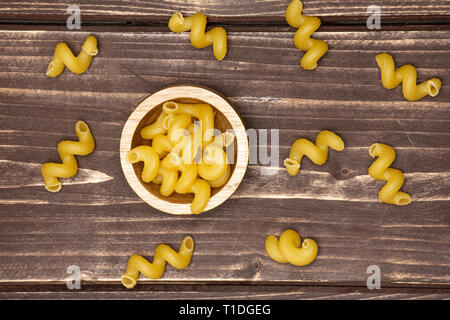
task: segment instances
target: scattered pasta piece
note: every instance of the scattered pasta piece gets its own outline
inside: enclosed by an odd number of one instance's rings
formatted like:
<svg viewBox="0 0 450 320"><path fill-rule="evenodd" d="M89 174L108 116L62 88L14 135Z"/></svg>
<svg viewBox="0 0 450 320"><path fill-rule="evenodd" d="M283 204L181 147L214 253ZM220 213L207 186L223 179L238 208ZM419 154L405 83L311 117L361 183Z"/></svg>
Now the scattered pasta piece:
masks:
<svg viewBox="0 0 450 320"><path fill-rule="evenodd" d="M97 44L97 40L95 36L92 35L87 37L78 56L76 58L66 43L62 42L58 43L55 49L53 58L49 65L47 69L46 75L49 77L56 77L62 73L65 65L72 72L76 74L81 74L85 72L89 67L91 63L93 56L98 54Z"/></svg>
<svg viewBox="0 0 450 320"><path fill-rule="evenodd" d="M299 49L306 52L301 60L301 66L307 70L312 70L316 68L318 60L327 52L328 46L325 41L311 38L311 35L321 26L321 21L318 17L306 16L302 15L303 3L298 0L292 0L286 9L285 18L290 26L298 29L294 36L294 45Z"/></svg>
<svg viewBox="0 0 450 320"><path fill-rule="evenodd" d="M279 241L274 235L270 235L266 238L265 245L266 251L270 258L280 263L290 263L297 266L304 266L314 262L318 252L318 247L315 241L311 239L305 239L302 244L299 234L293 230L289 229L281 234Z"/></svg>
<svg viewBox="0 0 450 320"><path fill-rule="evenodd" d="M416 101L428 95L434 97L439 93L441 86L441 80L436 78L430 79L417 85L417 75L416 68L411 65L403 65L402 67L395 69L395 65L392 56L386 53L381 53L376 56L376 60L381 72L381 82L386 89L393 89L403 82L402 91L405 98L410 101Z"/></svg>
<svg viewBox="0 0 450 320"><path fill-rule="evenodd" d="M61 159L62 163L46 163L42 165L41 172L45 185L45 189L50 192L57 192L61 190L62 186L61 181L57 178L68 178L74 176L78 170L78 164L75 155L85 156L91 153L95 147L94 139L88 125L83 121L78 121L75 125L75 131L78 137L79 141L62 141L58 144L57 149Z"/></svg>
<svg viewBox="0 0 450 320"><path fill-rule="evenodd" d="M140 273L151 279L157 279L161 278L165 270L166 262L178 269L186 269L190 263L194 248L194 241L191 236L187 236L181 241L179 252L174 251L172 248L165 244L160 244L156 247L152 263L141 256L134 254L129 258L125 274L121 276L122 283L126 288L131 289L135 287Z"/></svg>
<svg viewBox="0 0 450 320"><path fill-rule="evenodd" d="M378 156L378 159L374 161L368 170L368 174L374 179L388 181L379 193L379 199L385 203L399 205L408 205L412 200L409 194L399 191L404 182L404 177L402 172L399 169L389 168L395 159L395 151L391 146L379 143L374 143L369 149L370 156L374 158Z"/></svg>
<svg viewBox="0 0 450 320"><path fill-rule="evenodd" d="M227 35L225 29L221 27L216 27L205 33L207 19L205 15L200 12L188 17L183 17L180 11L173 14L168 23L169 29L173 32L184 32L191 31L190 38L191 44L196 48L204 48L213 45L213 52L216 59L221 61L225 57L227 50Z"/></svg>
<svg viewBox="0 0 450 320"><path fill-rule="evenodd" d="M332 132L327 130L324 130L319 133L316 139L316 143L315 145L310 141L306 139L297 139L292 146L290 151L289 158L285 159L284 164L289 175L294 176L299 172L302 158L306 155L309 158L317 165L323 165L327 161L328 155L328 147L338 151L344 150L344 142L339 136Z"/></svg>

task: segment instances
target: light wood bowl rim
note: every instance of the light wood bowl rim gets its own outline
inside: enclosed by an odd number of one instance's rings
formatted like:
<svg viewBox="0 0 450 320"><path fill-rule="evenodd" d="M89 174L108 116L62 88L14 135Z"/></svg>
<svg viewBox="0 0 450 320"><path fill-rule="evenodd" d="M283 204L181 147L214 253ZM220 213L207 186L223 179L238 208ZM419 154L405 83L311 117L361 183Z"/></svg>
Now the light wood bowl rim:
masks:
<svg viewBox="0 0 450 320"><path fill-rule="evenodd" d="M126 122L123 129L120 141L120 159L123 172L128 183L137 195L152 207L166 213L178 215L192 214L190 208L191 203L173 203L160 198L154 195L145 188L139 180L134 170L133 165L127 161L127 152L131 150L133 137L137 127L141 121L151 110L164 102L179 98L193 98L206 102L221 112L226 117L235 133L237 141L235 168L228 181L222 188L222 189L211 197L203 213L217 207L228 199L235 191L243 179L248 166L249 154L249 149L245 126L237 112L227 100L217 92L208 88L194 85L174 85L162 89L150 95L139 103Z"/></svg>

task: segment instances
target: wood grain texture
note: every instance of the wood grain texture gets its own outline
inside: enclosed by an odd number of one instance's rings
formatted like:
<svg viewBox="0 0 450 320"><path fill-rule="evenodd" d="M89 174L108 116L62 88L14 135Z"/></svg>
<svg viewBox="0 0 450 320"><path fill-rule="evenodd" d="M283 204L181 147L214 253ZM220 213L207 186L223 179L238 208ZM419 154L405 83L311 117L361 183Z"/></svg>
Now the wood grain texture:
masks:
<svg viewBox="0 0 450 320"><path fill-rule="evenodd" d="M292 46L292 32L268 33L230 33L228 58L220 62L214 60L209 50L195 50L190 44L187 34L97 32L100 52L85 75L78 76L66 71L56 79L45 78L45 71L57 41L67 41L74 51L79 50L87 32L1 31L0 39L0 283L65 283L67 265L76 264L81 267L84 282L111 283L118 286L129 255L135 252L151 258L153 248L161 242L176 246L184 235L192 235L197 245L190 267L181 271L168 267L162 281L139 280L139 284L224 283L245 281L260 284L321 284L365 287L368 265L380 265L383 286L450 287L449 213L450 203L450 102L448 58L450 35L448 31L424 32L322 32L315 37L328 41L330 49L314 72L305 71L299 67L301 52ZM280 130L278 168L288 154L291 143L298 137L313 139L321 129L333 130L345 140L345 152L330 152L327 164L318 168L305 158L298 177L289 177L282 169L270 168L260 162L251 164L242 183L233 197L217 208L201 216L171 216L153 209L136 196L124 179L119 160L119 142L124 123L138 102L161 87L181 83L192 83L213 88L226 96L241 115L247 128ZM73 138L73 124L80 118L88 123L96 140L96 151L89 156L79 158L80 173L75 179L65 179L63 192L50 194L44 190L38 170L40 164L58 159L55 147L60 140ZM383 51L392 53L398 65L411 63L417 67L420 81L436 76L442 79L443 87L437 97L414 102L405 101L399 88L387 91L381 85L374 55ZM407 178L403 190L413 195L413 203L405 208L378 203L377 194L383 183L368 178L367 169L372 160L368 154L369 145L378 141L394 146L398 154L393 166L402 170ZM319 256L310 266L302 268L279 264L269 259L264 250L264 239L269 234L279 234L287 228L294 228L304 237L312 237L319 244ZM291 293L280 293L284 297L302 298L303 288ZM430 297L449 298L447 291ZM393 291L391 298L407 297ZM20 298L20 292L9 296ZM350 293L346 297L359 297Z"/></svg>
<svg viewBox="0 0 450 320"><path fill-rule="evenodd" d="M149 299L155 300L162 299L195 299L236 300L240 299L259 300L275 299L280 300L379 300L391 299L404 300L450 300L450 290L439 288L384 288L380 290L370 290L366 288L342 286L335 287L320 286L258 285L248 284L213 285L209 284L173 284L169 285L159 284L148 284L139 286L131 291L113 284L98 284L82 285L81 290L68 290L65 285L41 285L37 284L29 285L0 285L0 299L138 299L142 300Z"/></svg>
<svg viewBox="0 0 450 320"><path fill-rule="evenodd" d="M211 22L239 22L248 23L250 20L254 22L269 22L284 23L284 12L290 0L265 0L256 2L248 0L236 1L203 0L182 2L169 0L165 1L147 0L142 1L90 0L78 4L81 10L83 21L129 21L166 22L174 12L179 11L188 14L199 12L205 13ZM304 14L320 16L326 22L360 21L364 23L369 15L365 12L370 5L380 5L385 22L390 21L405 21L414 20L423 22L428 16L433 20L445 21L446 16L450 15L450 4L444 0L432 0L428 1L408 0L397 1L393 0L384 1L378 0L358 0L336 1L324 0L312 1L304 0ZM33 1L18 1L4 0L0 9L0 19L9 19L42 21L49 20L64 21L68 18L67 8L75 3L59 0Z"/></svg>

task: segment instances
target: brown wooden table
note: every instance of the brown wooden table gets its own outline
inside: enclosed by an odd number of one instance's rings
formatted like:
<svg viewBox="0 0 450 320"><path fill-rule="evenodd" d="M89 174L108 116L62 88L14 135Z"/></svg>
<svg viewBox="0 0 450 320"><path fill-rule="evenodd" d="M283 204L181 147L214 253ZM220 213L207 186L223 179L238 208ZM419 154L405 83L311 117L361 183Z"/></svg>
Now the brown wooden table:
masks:
<svg viewBox="0 0 450 320"><path fill-rule="evenodd" d="M196 1L194 6L175 1L84 1L81 5L82 30L69 31L66 27L68 1L50 0L43 2L5 0L0 8L0 298L126 298L377 299L450 299L450 87L450 2L442 0L374 1L304 1L304 14L320 16L324 24L315 37L328 41L330 49L315 71L305 71L298 66L302 52L292 46L293 29L284 22L284 11L289 1ZM171 216L150 208L132 191L125 180L119 163L119 140L124 123L139 101L165 85L191 83L207 86L224 94L235 106L249 129L280 129L280 168L275 175L261 176L262 165L250 165L243 182L233 197L216 209L199 216ZM130 254L139 253L150 259L157 244L164 243L177 247L183 236L193 235L196 248L190 267L181 271L168 266L162 279L155 281L141 277L135 290L126 290L119 282ZM96 151L88 157L79 157L79 174L65 181L62 191L53 195L44 190L40 174L41 163L59 160L55 147L61 139L74 139L73 125L80 118L89 124L96 140ZM434 76L443 80L439 96L410 103L403 98L400 87L387 92L381 85L375 55L381 51L393 54L398 65L410 63L417 67L420 82ZM367 150L374 141L393 145L398 153L394 166L405 172L406 181L403 189L415 198L409 206L397 207L380 203L376 194L384 182L374 181L366 173L372 160ZM225 61L215 61L210 49L196 50L189 44L189 34L173 34L167 28L168 17L178 9L187 15L199 11L208 15L210 26L223 25L229 32L229 50ZM327 165L319 167L304 159L300 176L291 179L281 167L292 142L301 136L313 140L321 129L333 130L346 142L345 152L330 154ZM275 263L265 254L264 241L268 234L278 234L290 227L317 241L320 252L315 262L305 268ZM66 71L54 80L44 75L57 41L66 41L75 53L89 33L98 37L100 52L87 72L80 76ZM366 27L368 5L382 5L382 30L369 31ZM68 290L66 284L68 265L79 265L82 273L82 290ZM381 290L369 290L366 286L368 265L378 265L381 270Z"/></svg>

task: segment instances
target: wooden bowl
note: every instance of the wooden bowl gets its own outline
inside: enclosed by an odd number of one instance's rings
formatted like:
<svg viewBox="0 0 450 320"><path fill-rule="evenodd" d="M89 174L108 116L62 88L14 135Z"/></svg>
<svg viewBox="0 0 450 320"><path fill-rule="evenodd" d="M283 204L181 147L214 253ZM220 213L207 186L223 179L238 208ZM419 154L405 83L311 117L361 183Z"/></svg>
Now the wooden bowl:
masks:
<svg viewBox="0 0 450 320"><path fill-rule="evenodd" d="M123 172L131 188L146 202L153 207L161 211L172 214L192 214L190 207L194 194L180 194L174 193L168 197L162 196L159 192L160 185L142 182L141 175L143 167L143 162L132 164L127 161L127 153L133 148L140 145L151 145L150 141L141 138L140 133L142 128L154 122L157 116L161 113L163 102L174 101L192 103L206 103L212 106L215 112L215 127L223 132L227 129L233 129L235 134L234 145L234 162L231 166L231 174L227 183L221 187L211 189L211 197L204 211L210 210L218 206L229 198L237 188L243 178L248 165L249 147L245 128L241 119L235 110L224 97L213 91L203 87L187 85L180 85L165 88L150 95L137 106L125 124L120 141L120 158Z"/></svg>

